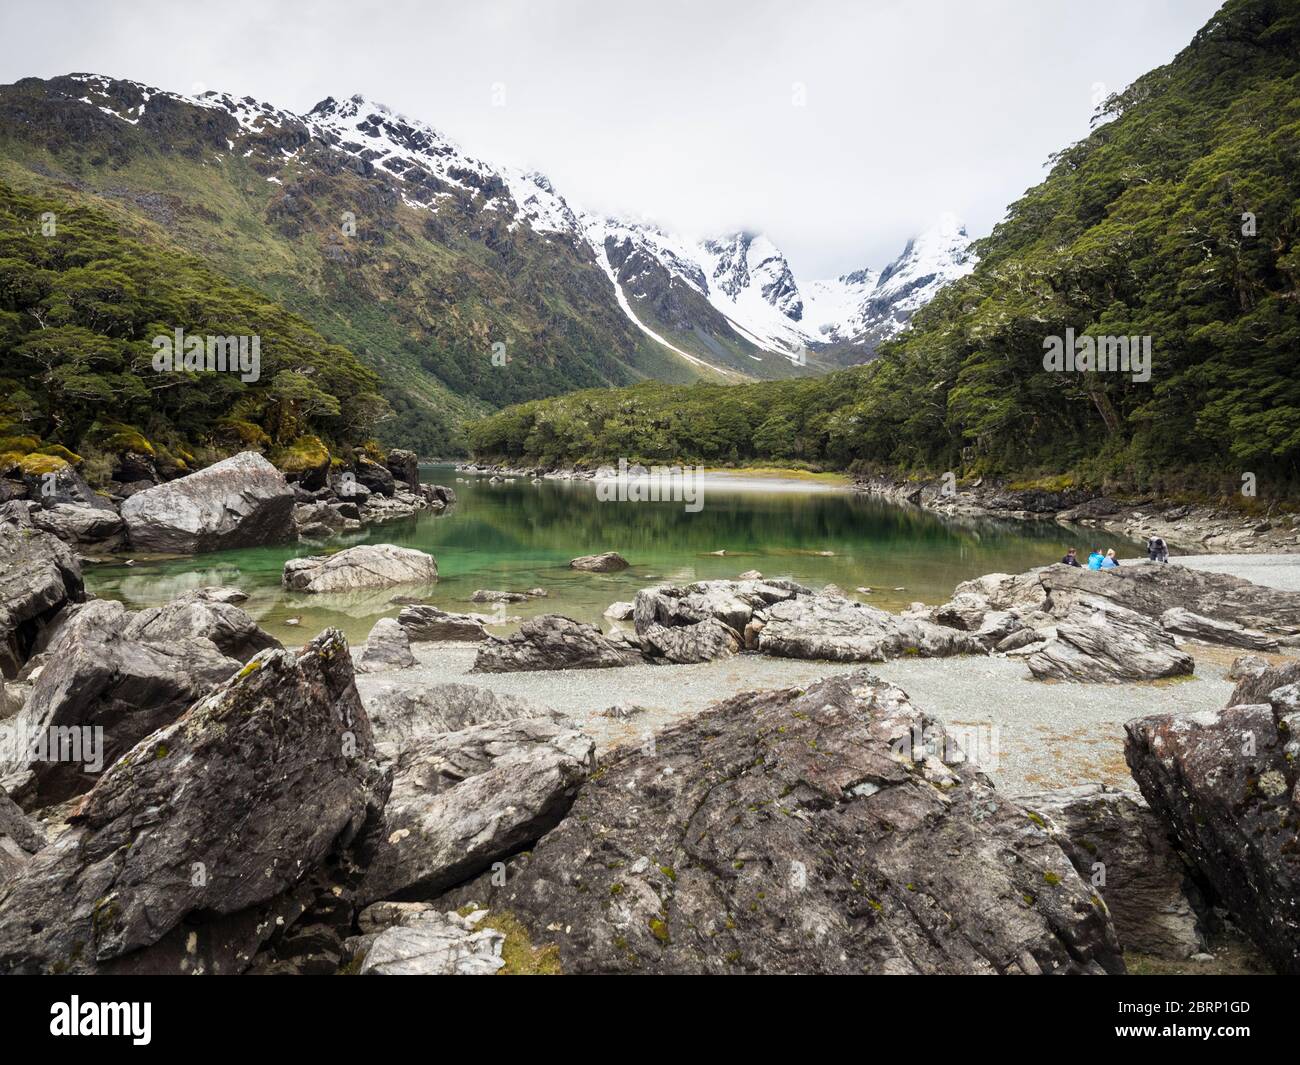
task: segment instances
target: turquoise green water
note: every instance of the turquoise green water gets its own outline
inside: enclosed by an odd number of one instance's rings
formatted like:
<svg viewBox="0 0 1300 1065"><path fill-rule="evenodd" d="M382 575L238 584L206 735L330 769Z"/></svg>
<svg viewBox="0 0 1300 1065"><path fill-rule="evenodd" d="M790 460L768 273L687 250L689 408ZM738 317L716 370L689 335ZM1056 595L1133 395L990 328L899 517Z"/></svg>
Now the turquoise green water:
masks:
<svg viewBox="0 0 1300 1065"><path fill-rule="evenodd" d="M297 545L215 553L192 558L94 566L87 570L87 585L100 597L120 599L133 610L165 602L187 589L208 585L236 585L251 597L243 606L269 631L287 643L299 644L329 624L341 627L353 641L363 639L377 618L397 613L393 594L415 594L443 608L491 613L492 607L468 602L475 588L523 591L540 585L550 596L507 608L512 618L553 611L598 624L610 602L632 599L639 588L658 582L733 577L750 568L818 587L832 582L848 592L862 585L875 590L863 600L894 610L914 601L942 603L959 581L994 571L1015 572L1058 559L1070 544L1087 549L1089 532L1073 533L1057 525L984 522L960 525L842 491L785 483L758 491L707 484L699 513L688 513L681 503L600 502L591 482L498 483L456 474L452 467L423 467L422 480L452 485L459 502L440 516L428 513L340 538L323 548ZM287 592L279 586L283 562L290 557L330 551L360 543L392 543L427 551L437 558L441 580L431 587L321 597ZM617 549L633 566L613 575L568 570L571 557ZM1132 553L1135 545L1111 541L1121 554Z"/></svg>

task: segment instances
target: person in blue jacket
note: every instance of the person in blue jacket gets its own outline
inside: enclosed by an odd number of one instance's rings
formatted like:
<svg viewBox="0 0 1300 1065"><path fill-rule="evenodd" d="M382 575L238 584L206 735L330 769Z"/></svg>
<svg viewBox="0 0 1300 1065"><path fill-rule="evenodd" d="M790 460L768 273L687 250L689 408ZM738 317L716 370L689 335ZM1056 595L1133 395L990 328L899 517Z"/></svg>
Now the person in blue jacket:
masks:
<svg viewBox="0 0 1300 1065"><path fill-rule="evenodd" d="M1103 559L1100 568L1104 570L1107 569L1117 568L1119 564L1116 558L1114 549L1109 549Z"/></svg>
<svg viewBox="0 0 1300 1065"><path fill-rule="evenodd" d="M1094 547L1091 552L1088 559L1087 569L1096 571L1101 569L1105 557L1098 547Z"/></svg>

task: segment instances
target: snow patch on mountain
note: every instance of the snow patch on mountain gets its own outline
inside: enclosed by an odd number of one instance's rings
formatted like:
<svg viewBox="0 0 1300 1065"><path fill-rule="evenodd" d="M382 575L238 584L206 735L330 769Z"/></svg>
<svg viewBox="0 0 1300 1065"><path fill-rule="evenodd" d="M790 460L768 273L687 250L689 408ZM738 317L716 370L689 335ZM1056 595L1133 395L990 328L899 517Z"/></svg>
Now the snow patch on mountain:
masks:
<svg viewBox="0 0 1300 1065"><path fill-rule="evenodd" d="M966 228L950 215L909 242L901 255L878 273L866 268L834 279L799 281L779 248L763 234L740 232L701 241L679 237L647 222L587 215L572 208L543 174L475 159L435 128L361 95L323 101L301 116L260 101L212 91L186 96L94 74L71 75L85 94L79 101L130 124L138 124L151 100L159 97L228 112L237 122L241 144L226 140L228 151L247 157L260 149L290 167L307 141L316 139L400 181L402 201L412 208L437 211L442 200L455 195L481 197L480 209L507 212L511 231L525 226L538 235L559 236L579 247L587 246L614 287L619 306L639 329L692 362L713 365L667 341L638 318L630 300L646 294L637 287L638 274L655 264L699 294L739 336L761 352L789 358L818 345L858 343L871 348L903 329L913 314L945 284L970 272L975 262ZM614 269L610 250L627 269ZM256 139L269 137L273 148Z"/></svg>

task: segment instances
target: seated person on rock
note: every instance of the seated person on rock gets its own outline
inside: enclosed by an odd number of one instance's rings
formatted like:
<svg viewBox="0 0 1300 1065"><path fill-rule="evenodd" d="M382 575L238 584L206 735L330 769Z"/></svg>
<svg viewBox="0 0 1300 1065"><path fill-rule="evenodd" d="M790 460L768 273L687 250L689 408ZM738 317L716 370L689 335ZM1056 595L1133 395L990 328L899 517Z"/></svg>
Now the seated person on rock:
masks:
<svg viewBox="0 0 1300 1065"><path fill-rule="evenodd" d="M1072 547L1067 550L1066 554L1061 560L1061 564L1078 568L1082 568L1077 556L1077 550Z"/></svg>
<svg viewBox="0 0 1300 1065"><path fill-rule="evenodd" d="M1114 549L1109 549L1102 561L1100 567L1102 570L1117 568L1119 564L1116 558Z"/></svg>
<svg viewBox="0 0 1300 1065"><path fill-rule="evenodd" d="M1101 552L1100 548L1094 547L1089 556L1087 564L1087 569L1096 571L1100 570L1105 556Z"/></svg>

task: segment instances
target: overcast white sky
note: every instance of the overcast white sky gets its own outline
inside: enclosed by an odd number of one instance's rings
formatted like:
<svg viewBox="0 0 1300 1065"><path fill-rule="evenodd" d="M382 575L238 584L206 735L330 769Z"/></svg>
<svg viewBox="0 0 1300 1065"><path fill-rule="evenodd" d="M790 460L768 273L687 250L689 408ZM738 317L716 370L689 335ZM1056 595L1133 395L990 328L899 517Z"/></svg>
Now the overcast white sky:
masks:
<svg viewBox="0 0 1300 1065"><path fill-rule="evenodd" d="M188 93L198 84L303 112L325 96L367 95L437 127L475 155L543 170L570 201L587 209L640 216L697 236L744 228L766 232L785 251L800 278L829 276L892 259L910 234L951 210L981 236L1000 218L1009 202L1042 177L1047 155L1086 135L1098 84L1113 92L1175 55L1218 7L1218 0L864 0L533 0L396 0L390 3L148 0L4 0L0 16L0 82L87 70Z"/></svg>

